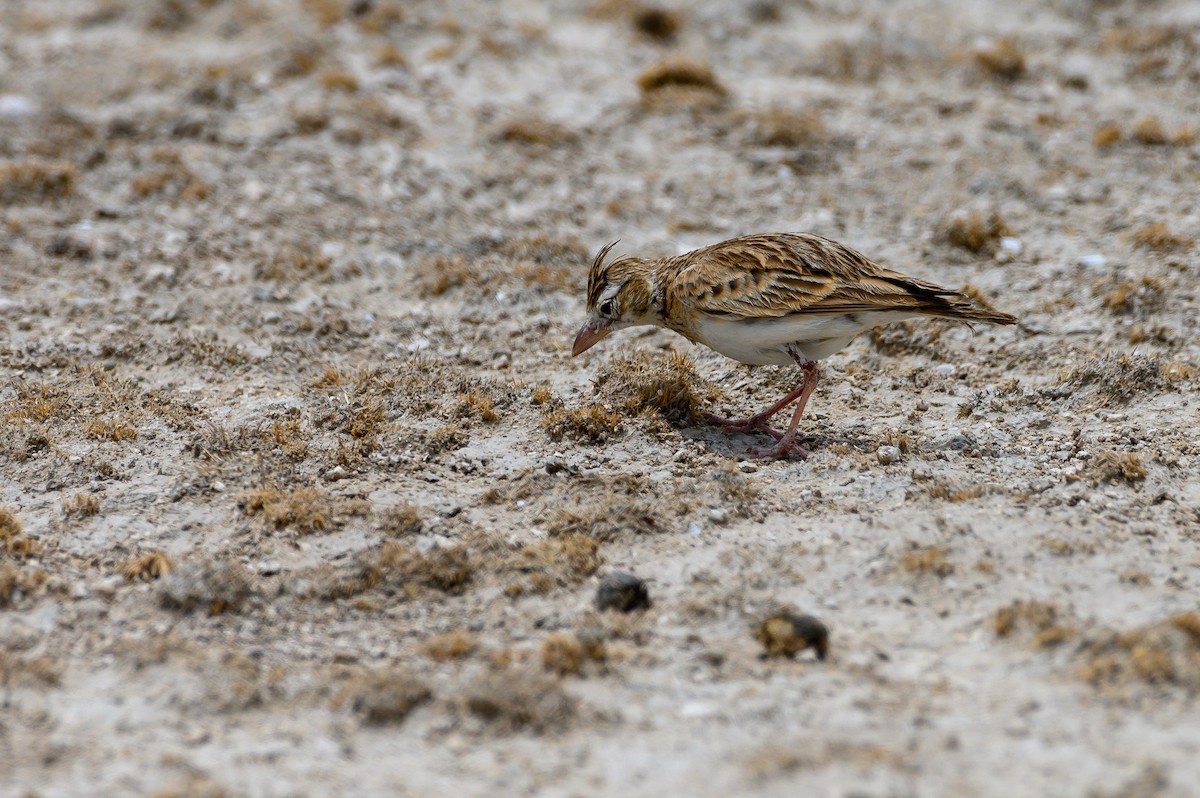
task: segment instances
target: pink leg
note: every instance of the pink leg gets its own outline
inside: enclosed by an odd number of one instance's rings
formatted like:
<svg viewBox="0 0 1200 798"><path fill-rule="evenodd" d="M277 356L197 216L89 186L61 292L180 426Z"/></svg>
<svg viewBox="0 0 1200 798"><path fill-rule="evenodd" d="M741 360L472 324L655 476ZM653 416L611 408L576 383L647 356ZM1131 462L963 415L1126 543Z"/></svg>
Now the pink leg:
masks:
<svg viewBox="0 0 1200 798"><path fill-rule="evenodd" d="M819 376L816 364L804 358L789 346L788 353L804 373L805 378L801 385L765 410L746 419L732 420L705 413L705 420L722 427L727 431L734 433L765 432L778 442L773 446L751 450L755 456L770 459L784 458L792 454L807 458L808 452L794 442L795 432L808 400L816 386ZM770 427L766 421L798 399L788 430L782 433Z"/></svg>
<svg viewBox="0 0 1200 798"><path fill-rule="evenodd" d="M786 431L772 447L757 448L750 451L754 456L770 460L787 458L794 453L804 460L809 456L809 452L795 441L795 433L809 398L815 388L819 378L819 370L814 362L802 362L799 367L805 372L805 379L799 391L799 397L790 423Z"/></svg>

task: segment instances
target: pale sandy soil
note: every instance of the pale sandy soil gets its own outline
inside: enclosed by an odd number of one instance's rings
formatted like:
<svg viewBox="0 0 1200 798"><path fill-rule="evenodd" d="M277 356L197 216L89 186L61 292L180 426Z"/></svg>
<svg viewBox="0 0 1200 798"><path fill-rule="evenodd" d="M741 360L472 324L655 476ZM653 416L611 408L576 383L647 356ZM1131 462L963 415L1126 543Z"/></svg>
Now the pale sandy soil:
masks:
<svg viewBox="0 0 1200 798"><path fill-rule="evenodd" d="M0 793L7 795L1005 795L1187 796L1200 784L1200 551L1200 442L1196 399L1200 70L1200 6L1187 2L784 2L679 4L675 17L646 17L634 2L61 1L0 3ZM616 237L627 254L671 254L742 233L801 229L844 240L892 267L978 294L1024 322L1007 330L912 322L865 337L831 360L804 424L811 460L757 465L740 458L756 442L638 406L674 378L683 398L723 413L751 413L790 387L794 373L742 367L664 332L621 332L579 359L568 357L590 254ZM830 658L762 659L754 627L779 606L817 615L831 631ZM626 615L593 609L598 579L616 569L647 578L653 607Z"/></svg>

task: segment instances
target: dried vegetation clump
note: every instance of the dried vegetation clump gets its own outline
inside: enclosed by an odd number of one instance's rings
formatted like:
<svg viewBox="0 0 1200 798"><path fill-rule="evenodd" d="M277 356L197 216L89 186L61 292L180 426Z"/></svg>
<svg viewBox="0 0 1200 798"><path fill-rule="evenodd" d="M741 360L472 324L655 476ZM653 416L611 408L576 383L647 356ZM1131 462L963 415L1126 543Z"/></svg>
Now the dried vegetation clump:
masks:
<svg viewBox="0 0 1200 798"><path fill-rule="evenodd" d="M1144 317L1160 309L1165 301L1165 288L1161 280L1151 277L1143 277L1137 280L1122 281L1104 295L1102 303L1105 308L1115 313L1126 315L1135 315Z"/></svg>
<svg viewBox="0 0 1200 798"><path fill-rule="evenodd" d="M234 561L194 560L185 563L160 580L159 601L164 608L184 612L207 611L212 615L238 611L250 597L252 590L251 576L241 564Z"/></svg>
<svg viewBox="0 0 1200 798"><path fill-rule="evenodd" d="M715 386L698 375L690 358L675 353L659 358L653 358L643 353L634 353L616 357L597 373L595 380L596 394L601 403L626 416L648 413L659 416L672 423L688 423L701 417L705 406L719 399L720 394Z"/></svg>
<svg viewBox="0 0 1200 798"><path fill-rule="evenodd" d="M603 666L609 657L602 637L591 635L580 635L570 632L555 632L548 635L542 642L540 656L543 669L559 676L580 676L589 662Z"/></svg>
<svg viewBox="0 0 1200 798"><path fill-rule="evenodd" d="M126 581L151 581L159 579L168 574L176 567L172 558L164 552L158 551L151 551L131 559L122 566L121 571Z"/></svg>
<svg viewBox="0 0 1200 798"><path fill-rule="evenodd" d="M542 414L543 427L552 440L557 441L567 438L580 442L595 444L604 443L611 439L621 430L622 417L599 404L592 404L577 408L553 408Z"/></svg>
<svg viewBox="0 0 1200 798"><path fill-rule="evenodd" d="M86 518L98 514L101 508L101 498L95 494L79 492L62 502L62 508L65 516L72 517Z"/></svg>
<svg viewBox="0 0 1200 798"><path fill-rule="evenodd" d="M602 563L599 540L581 533L561 533L556 537L519 546L498 561L495 567L505 582L505 594L512 598L528 594L545 594L557 588L575 587L596 572Z"/></svg>
<svg viewBox="0 0 1200 798"><path fill-rule="evenodd" d="M967 250L973 253L989 252L993 250L1001 238L1013 234L998 211L992 211L987 218L977 211L972 211L966 214L953 215L942 225L942 236L947 243Z"/></svg>
<svg viewBox="0 0 1200 798"><path fill-rule="evenodd" d="M781 106L773 106L751 115L754 142L764 146L776 146L792 148L818 146L826 142L828 135L820 114L815 111L804 111Z"/></svg>
<svg viewBox="0 0 1200 798"><path fill-rule="evenodd" d="M30 204L63 198L74 193L77 178L76 169L70 162L60 161L27 160L0 165L0 205Z"/></svg>
<svg viewBox="0 0 1200 798"><path fill-rule="evenodd" d="M998 39L989 47L977 49L972 54L975 62L985 73L994 78L1006 81L1012 81L1022 77L1027 73L1026 57L1015 39L1011 37L1003 37Z"/></svg>
<svg viewBox="0 0 1200 798"><path fill-rule="evenodd" d="M544 733L566 729L578 712L575 700L566 694L558 679L536 672L509 667L503 670L483 672L462 690L461 699L463 707L470 715L483 721L499 732L506 733L521 731Z"/></svg>
<svg viewBox="0 0 1200 798"><path fill-rule="evenodd" d="M1172 233L1165 223L1157 221L1138 227L1131 235L1131 239L1135 246L1153 250L1159 252L1166 252L1180 250L1191 250L1196 242L1193 237Z"/></svg>
<svg viewBox="0 0 1200 798"><path fill-rule="evenodd" d="M410 503L404 502L393 507L384 512L379 519L379 530L389 537L398 538L414 536L420 533L424 526L423 518L418 508Z"/></svg>
<svg viewBox="0 0 1200 798"><path fill-rule="evenodd" d="M1058 608L1051 603L1036 601L1015 601L1010 606L999 609L993 617L992 626L997 637L1006 638L1013 638L1019 633L1025 633L1035 648L1046 648L1060 644L1074 636L1075 632L1064 621Z"/></svg>
<svg viewBox="0 0 1200 798"><path fill-rule="evenodd" d="M415 709L433 699L433 692L429 685L417 675L402 669L383 669L365 673L354 678L340 690L331 702L334 709L347 707L365 723L373 725L394 724L402 722Z"/></svg>
<svg viewBox="0 0 1200 798"><path fill-rule="evenodd" d="M0 553L14 560L25 560L40 557L44 552L44 546L40 541L23 533L23 527L18 517L12 511L0 506ZM4 597L0 595L0 604L6 603ZM16 584L11 582L9 588Z"/></svg>
<svg viewBox="0 0 1200 798"><path fill-rule="evenodd" d="M284 490L271 485L246 492L239 500L239 506L248 517L261 515L268 525L276 529L291 527L303 534L319 532L332 528L337 510L334 500L319 488L300 488Z"/></svg>
<svg viewBox="0 0 1200 798"><path fill-rule="evenodd" d="M57 658L48 656L38 657L28 657L0 650L0 689L9 690L23 688L45 689L60 687L62 682L63 666ZM3 606L2 596L0 596L0 606Z"/></svg>
<svg viewBox="0 0 1200 798"><path fill-rule="evenodd" d="M1193 694L1200 691L1200 614L1190 612L1176 615L1164 621L1127 632L1109 632L1092 637L1083 643L1077 656L1081 661L1078 667L1079 676L1097 688L1121 692L1141 684L1178 686Z"/></svg>
<svg viewBox="0 0 1200 798"><path fill-rule="evenodd" d="M440 662L463 659L469 656L479 648L479 640L477 636L464 630L455 630L430 637L422 642L419 647L423 655L435 661Z"/></svg>
<svg viewBox="0 0 1200 798"><path fill-rule="evenodd" d="M412 597L418 595L425 589L434 589L451 594L460 594L475 576L476 564L465 546L438 547L424 552L397 542L388 542L378 549L363 553L347 571L323 575L312 591L306 591L328 600L350 598L376 588L391 594L399 593Z"/></svg>
<svg viewBox="0 0 1200 798"><path fill-rule="evenodd" d="M1109 355L1103 357L1093 358L1078 366L1068 370L1060 375L1060 383L1091 391L1095 401L1100 406L1128 403L1139 395L1161 392L1171 387L1175 375L1164 360L1153 355Z"/></svg>
<svg viewBox="0 0 1200 798"><path fill-rule="evenodd" d="M1089 473L1093 481L1097 483L1136 483L1144 480L1147 473L1146 469L1139 454L1135 452L1104 451L1095 457L1089 465Z"/></svg>
<svg viewBox="0 0 1200 798"><path fill-rule="evenodd" d="M929 546L915 546L905 553L901 560L902 568L912 574L928 574L942 578L948 576L954 572L954 566L947 556L947 551L943 546L933 545Z"/></svg>

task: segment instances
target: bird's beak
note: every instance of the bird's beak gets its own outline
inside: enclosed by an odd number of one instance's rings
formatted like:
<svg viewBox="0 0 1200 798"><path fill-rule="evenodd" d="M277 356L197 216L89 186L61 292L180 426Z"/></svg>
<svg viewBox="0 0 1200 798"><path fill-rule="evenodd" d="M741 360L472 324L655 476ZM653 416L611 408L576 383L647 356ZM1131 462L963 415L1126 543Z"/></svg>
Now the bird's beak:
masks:
<svg viewBox="0 0 1200 798"><path fill-rule="evenodd" d="M597 318L592 318L579 330L573 344L572 356L577 356L590 348L613 331L613 322L607 319Z"/></svg>

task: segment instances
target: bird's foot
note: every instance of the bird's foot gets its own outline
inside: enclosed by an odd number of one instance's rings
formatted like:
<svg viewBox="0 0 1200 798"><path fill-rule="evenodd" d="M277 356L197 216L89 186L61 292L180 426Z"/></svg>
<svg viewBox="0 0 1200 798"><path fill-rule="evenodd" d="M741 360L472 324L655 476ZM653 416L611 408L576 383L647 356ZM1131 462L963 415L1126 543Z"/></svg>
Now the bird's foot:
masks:
<svg viewBox="0 0 1200 798"><path fill-rule="evenodd" d="M750 449L749 453L756 458L771 461L775 460L794 459L805 460L810 456L810 452L802 446L798 444L792 436L780 435L775 445L767 447L755 447Z"/></svg>
<svg viewBox="0 0 1200 798"><path fill-rule="evenodd" d="M758 415L743 419L729 419L705 412L702 417L709 423L720 427L727 432L735 434L746 434L759 432L767 434L778 441L784 437L784 433L774 429L767 424L768 416Z"/></svg>

